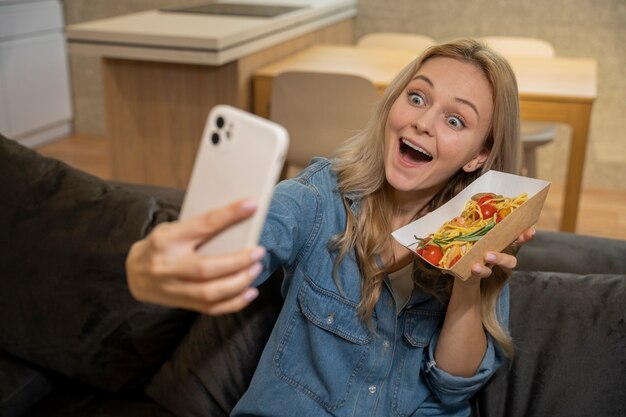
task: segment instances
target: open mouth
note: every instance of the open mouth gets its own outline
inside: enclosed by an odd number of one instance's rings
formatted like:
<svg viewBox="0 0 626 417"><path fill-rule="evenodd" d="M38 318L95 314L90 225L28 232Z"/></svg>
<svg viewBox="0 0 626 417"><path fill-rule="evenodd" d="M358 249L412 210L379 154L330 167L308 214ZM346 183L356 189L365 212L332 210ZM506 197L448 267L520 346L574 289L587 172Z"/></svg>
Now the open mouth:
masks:
<svg viewBox="0 0 626 417"><path fill-rule="evenodd" d="M399 151L400 150L401 157L411 163L426 163L432 161L433 156L424 149L414 144L403 138L401 138Z"/></svg>

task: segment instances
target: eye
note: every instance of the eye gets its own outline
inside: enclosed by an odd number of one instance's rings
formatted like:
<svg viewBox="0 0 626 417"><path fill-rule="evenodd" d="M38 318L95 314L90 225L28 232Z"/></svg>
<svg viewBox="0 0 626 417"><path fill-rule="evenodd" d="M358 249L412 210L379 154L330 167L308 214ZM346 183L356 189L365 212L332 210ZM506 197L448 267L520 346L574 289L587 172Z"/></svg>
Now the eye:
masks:
<svg viewBox="0 0 626 417"><path fill-rule="evenodd" d="M425 99L419 93L415 92L410 92L409 91L408 96L410 102L416 105L421 106L425 104Z"/></svg>
<svg viewBox="0 0 626 417"><path fill-rule="evenodd" d="M461 118L457 116L448 116L447 118L447 122L452 128L456 129L460 129L465 127L465 124Z"/></svg>

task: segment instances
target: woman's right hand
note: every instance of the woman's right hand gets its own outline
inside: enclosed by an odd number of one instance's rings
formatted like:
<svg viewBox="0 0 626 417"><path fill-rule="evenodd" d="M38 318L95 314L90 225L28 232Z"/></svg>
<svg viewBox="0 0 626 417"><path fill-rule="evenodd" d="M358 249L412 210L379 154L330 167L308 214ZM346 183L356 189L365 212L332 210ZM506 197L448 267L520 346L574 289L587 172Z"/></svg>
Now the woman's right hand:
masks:
<svg viewBox="0 0 626 417"><path fill-rule="evenodd" d="M216 315L238 311L247 306L258 294L258 290L249 286L262 270L260 261L266 253L262 247L248 248L232 254L216 256L201 256L197 251L199 246L225 229L249 217L256 210L256 205L248 201L240 201L183 221L160 224L145 238L132 245L126 261L126 266L128 285L131 293L137 300L193 310L206 314Z"/></svg>

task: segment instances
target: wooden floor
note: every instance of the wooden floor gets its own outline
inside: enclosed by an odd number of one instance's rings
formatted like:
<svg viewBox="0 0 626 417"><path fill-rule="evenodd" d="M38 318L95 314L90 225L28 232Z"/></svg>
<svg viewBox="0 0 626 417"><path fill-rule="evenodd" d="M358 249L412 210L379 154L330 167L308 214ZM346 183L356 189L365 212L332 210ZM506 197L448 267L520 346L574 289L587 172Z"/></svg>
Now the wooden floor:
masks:
<svg viewBox="0 0 626 417"><path fill-rule="evenodd" d="M577 233L588 235L616 238L626 240L626 191L619 191L607 189L594 189L584 188L580 204L577 228ZM104 179L111 179L111 174L108 160L109 156L107 141L103 138L75 135L36 149L44 155L59 159L77 168L88 172ZM560 209L562 201L563 184L553 183L537 227L543 230L557 230L560 218Z"/></svg>

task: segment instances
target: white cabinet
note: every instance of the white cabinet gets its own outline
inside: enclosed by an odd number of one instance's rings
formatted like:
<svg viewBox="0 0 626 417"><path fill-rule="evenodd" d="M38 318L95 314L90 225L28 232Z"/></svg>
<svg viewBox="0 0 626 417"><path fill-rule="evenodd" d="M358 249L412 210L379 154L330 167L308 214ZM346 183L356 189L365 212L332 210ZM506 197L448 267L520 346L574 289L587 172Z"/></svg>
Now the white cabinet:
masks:
<svg viewBox="0 0 626 417"><path fill-rule="evenodd" d="M9 2L0 0L0 133L8 137L15 139L28 146L35 146L71 134L72 115L68 67L61 5L59 1L19 1Z"/></svg>

